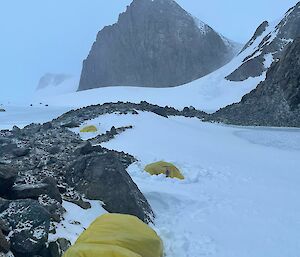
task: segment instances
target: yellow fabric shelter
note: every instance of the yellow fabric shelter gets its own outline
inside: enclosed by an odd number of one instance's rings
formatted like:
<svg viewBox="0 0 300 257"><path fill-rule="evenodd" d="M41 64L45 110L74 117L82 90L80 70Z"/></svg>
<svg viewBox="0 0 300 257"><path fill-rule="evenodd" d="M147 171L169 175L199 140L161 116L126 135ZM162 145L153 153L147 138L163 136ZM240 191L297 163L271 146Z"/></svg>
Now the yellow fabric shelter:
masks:
<svg viewBox="0 0 300 257"><path fill-rule="evenodd" d="M87 132L85 133L90 132L97 132L97 128L93 125L89 125L91 126L87 126L81 129L80 132Z"/></svg>
<svg viewBox="0 0 300 257"><path fill-rule="evenodd" d="M163 257L163 244L161 240L154 230L134 216L121 214L106 214L96 219L86 231L82 233L74 245L65 253L64 257Z"/></svg>
<svg viewBox="0 0 300 257"><path fill-rule="evenodd" d="M176 166L171 163L161 161L159 162L154 163L147 165L144 170L152 175L154 175L165 174L167 177L176 178L183 180L184 178L180 171Z"/></svg>

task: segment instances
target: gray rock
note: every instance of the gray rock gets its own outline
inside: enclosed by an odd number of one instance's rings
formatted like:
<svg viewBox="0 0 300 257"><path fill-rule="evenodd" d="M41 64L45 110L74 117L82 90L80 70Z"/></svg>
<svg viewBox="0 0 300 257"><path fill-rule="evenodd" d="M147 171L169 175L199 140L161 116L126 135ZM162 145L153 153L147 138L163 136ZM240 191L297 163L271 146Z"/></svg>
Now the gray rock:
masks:
<svg viewBox="0 0 300 257"><path fill-rule="evenodd" d="M53 155L58 154L61 150L59 146L51 146L48 150L49 153Z"/></svg>
<svg viewBox="0 0 300 257"><path fill-rule="evenodd" d="M266 21L263 22L263 23L259 25L251 39L247 42L241 51L242 52L248 48L248 47L252 45L257 38L263 34L269 25L270 24Z"/></svg>
<svg viewBox="0 0 300 257"><path fill-rule="evenodd" d="M0 112L5 112L7 110L0 108Z"/></svg>
<svg viewBox="0 0 300 257"><path fill-rule="evenodd" d="M262 75L266 69L264 65L264 56L267 54L272 54L274 59L280 58L289 43L293 40L300 36L300 1L295 6L288 11L283 19L279 22L274 31L270 32L264 37L255 51L243 60L243 63L234 71L225 78L232 81L243 81L251 77L256 77ZM259 26L251 40L249 41L243 49L244 51L248 47L253 44L254 40L264 32L268 26L267 22L265 22Z"/></svg>
<svg viewBox="0 0 300 257"><path fill-rule="evenodd" d="M76 148L74 153L76 154L74 155L85 155L90 153L93 152L93 147L89 141L85 141Z"/></svg>
<svg viewBox="0 0 300 257"><path fill-rule="evenodd" d="M243 125L278 126L300 127L300 44L300 38L298 38L287 48L280 60L272 65L267 74L266 80L258 85L258 87L242 98L241 102L224 108L220 110L212 116L214 120L216 120L232 124Z"/></svg>
<svg viewBox="0 0 300 257"><path fill-rule="evenodd" d="M34 184L18 184L13 186L11 190L11 197L14 199L33 199L37 200L41 195L47 195L51 198L54 199L59 202L62 203L62 199L59 191L57 187L56 182L53 178L48 177L43 180L42 183Z"/></svg>
<svg viewBox="0 0 300 257"><path fill-rule="evenodd" d="M0 165L0 196L6 195L11 188L17 176L17 172L14 168L7 165L1 164Z"/></svg>
<svg viewBox="0 0 300 257"><path fill-rule="evenodd" d="M1 228L0 231L0 254L1 252L6 253L8 253L10 250L10 244L7 240L3 233L2 232Z"/></svg>
<svg viewBox="0 0 300 257"><path fill-rule="evenodd" d="M9 206L10 201L6 199L0 197L0 213L7 209Z"/></svg>
<svg viewBox="0 0 300 257"><path fill-rule="evenodd" d="M187 83L203 76L219 68L231 60L236 53L236 44L218 34L209 26L197 20L184 10L174 0L134 0L124 13L120 14L117 24L106 27L98 33L97 38L86 60L84 60L80 82L78 91L94 88L110 86L168 87L178 86Z"/></svg>
<svg viewBox="0 0 300 257"><path fill-rule="evenodd" d="M14 201L9 204L9 208L0 214L0 217L8 222L12 228L13 233L10 235L11 249L18 256L34 255L36 253L42 248L44 247L46 242L47 242L50 225L50 214L36 201L26 199L28 200L20 200Z"/></svg>
<svg viewBox="0 0 300 257"><path fill-rule="evenodd" d="M23 148L17 148L13 150L13 155L16 157L23 157L29 154L30 150L31 149L27 148L21 147Z"/></svg>
<svg viewBox="0 0 300 257"><path fill-rule="evenodd" d="M50 257L62 257L65 252L66 252L71 245L70 241L64 238L59 238L54 242L50 242L49 245L48 250L49 248Z"/></svg>
<svg viewBox="0 0 300 257"><path fill-rule="evenodd" d="M11 139L6 137L0 136L0 144L10 144L11 143Z"/></svg>
<svg viewBox="0 0 300 257"><path fill-rule="evenodd" d="M104 202L104 208L111 213L117 213L130 214L135 216L146 222L153 222L154 215L150 206L147 201L131 178L128 174L124 166L112 153L107 153L109 154L101 155L85 156L80 158L72 164L67 174L67 179L70 178L69 183L74 185L76 189L85 194L88 199L100 200Z"/></svg>
<svg viewBox="0 0 300 257"><path fill-rule="evenodd" d="M6 221L2 219L0 219L0 232L1 230L4 234L8 235L11 230L9 226L9 223ZM8 209L8 206L7 207Z"/></svg>

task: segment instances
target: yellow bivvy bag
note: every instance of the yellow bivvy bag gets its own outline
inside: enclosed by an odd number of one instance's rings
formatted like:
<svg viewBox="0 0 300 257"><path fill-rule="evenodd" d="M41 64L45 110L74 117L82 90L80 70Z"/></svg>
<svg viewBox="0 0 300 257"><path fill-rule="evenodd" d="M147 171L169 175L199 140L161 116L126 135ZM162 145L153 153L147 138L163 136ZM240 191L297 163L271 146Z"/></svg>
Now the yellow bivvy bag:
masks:
<svg viewBox="0 0 300 257"><path fill-rule="evenodd" d="M65 253L64 257L163 257L163 244L161 240L154 230L134 216L119 214L105 214L95 220L85 232L83 232L74 245Z"/></svg>
<svg viewBox="0 0 300 257"><path fill-rule="evenodd" d="M168 177L173 178L177 178L183 180L184 178L180 171L176 166L171 163L161 161L159 162L153 163L148 165L145 167L145 171L152 175L157 175L164 174Z"/></svg>
<svg viewBox="0 0 300 257"><path fill-rule="evenodd" d="M92 125L84 127L79 131L83 133L93 132L97 132L97 130L96 126Z"/></svg>

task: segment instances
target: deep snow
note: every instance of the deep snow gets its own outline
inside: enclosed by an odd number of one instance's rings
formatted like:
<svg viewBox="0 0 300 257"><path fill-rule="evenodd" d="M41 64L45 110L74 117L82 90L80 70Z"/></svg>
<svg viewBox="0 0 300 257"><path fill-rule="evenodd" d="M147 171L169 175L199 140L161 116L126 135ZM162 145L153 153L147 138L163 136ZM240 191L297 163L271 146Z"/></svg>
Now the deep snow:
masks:
<svg viewBox="0 0 300 257"><path fill-rule="evenodd" d="M127 152L136 156L139 162L130 166L128 170L131 175L152 206L157 216L154 228L163 239L168 257L196 257L200 256L223 257L263 257L267 256L278 257L298 257L300 250L300 208L299 201L300 129L248 128L228 126L218 124L204 123L194 118L172 117L168 119L151 113L141 112L137 115L121 115L115 114L105 115L85 123L96 125L101 133L115 126L134 125L133 129L128 130L103 145L108 148ZM105 212L98 202L92 202L93 208L87 211L82 210L77 206L64 201L64 206L68 211L65 216L65 221L59 225L57 234L49 238L53 240L60 236L65 236L73 242L80 233L98 216ZM45 121L59 114L62 110L42 108L33 112L31 108L24 108L22 112L15 108L6 113L0 113L0 128L6 128L16 124ZM183 181L170 179L163 176L151 176L142 171L145 165L158 160L163 160L175 163L187 178ZM82 134L86 139L96 134ZM8 115L4 125L2 115ZM9 116L14 118L9 124Z"/></svg>
<svg viewBox="0 0 300 257"><path fill-rule="evenodd" d="M257 256L290 257L298 256L300 249L300 207L297 200L300 190L298 184L300 177L299 169L300 161L300 129L251 128L235 127L200 122L196 119L178 117L164 118L151 113L141 113L137 115L120 115L116 114L106 115L85 123L96 125L102 134L112 126L117 127L131 125L135 126L132 130L128 130L110 142L103 144L106 148L127 152L137 157L139 162L129 167L129 172L149 201L157 216L155 228L162 237L166 247L167 257L194 257L199 256L230 257L234 256L247 257ZM186 177L186 181L172 180L162 176L152 177L143 171L144 165L160 160L171 161L179 167ZM88 138L88 134L80 133L84 138Z"/></svg>

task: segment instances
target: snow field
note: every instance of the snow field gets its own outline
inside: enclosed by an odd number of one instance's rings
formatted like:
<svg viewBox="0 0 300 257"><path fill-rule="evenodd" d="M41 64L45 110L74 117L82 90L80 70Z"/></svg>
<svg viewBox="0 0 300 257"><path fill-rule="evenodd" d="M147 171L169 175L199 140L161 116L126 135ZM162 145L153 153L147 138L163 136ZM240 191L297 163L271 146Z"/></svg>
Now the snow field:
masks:
<svg viewBox="0 0 300 257"><path fill-rule="evenodd" d="M111 149L128 152L138 158L139 162L129 167L128 171L148 200L156 214L155 229L164 240L167 257L194 257L199 256L230 257L234 256L249 257L257 256L296 257L300 250L300 207L297 203L299 192L298 182L300 177L298 166L300 165L299 148L294 146L300 143L299 130L295 129L249 128L227 126L202 122L197 119L178 117L166 118L150 113L140 111L139 115L130 115L108 114L87 122L88 125L97 125L101 134L114 127L133 125L133 129L126 131L102 146ZM143 171L145 164L161 160L173 162L183 173L187 180L182 181L170 179L163 176L151 176Z"/></svg>

